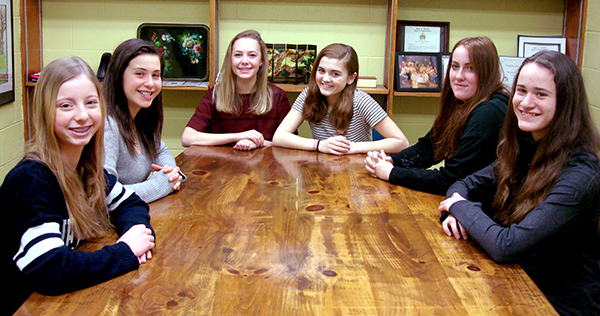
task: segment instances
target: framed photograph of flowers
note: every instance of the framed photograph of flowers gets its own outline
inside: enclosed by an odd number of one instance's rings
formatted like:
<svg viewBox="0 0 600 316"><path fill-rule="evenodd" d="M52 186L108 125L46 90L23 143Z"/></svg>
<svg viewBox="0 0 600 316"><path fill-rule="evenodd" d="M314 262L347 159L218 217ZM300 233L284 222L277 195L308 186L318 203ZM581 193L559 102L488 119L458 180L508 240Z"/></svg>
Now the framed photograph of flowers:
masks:
<svg viewBox="0 0 600 316"><path fill-rule="evenodd" d="M209 74L209 60L208 56L209 42L209 30L208 26L201 24L159 24L143 23L138 27L137 34L138 38L146 40L155 44L163 54L165 61L165 70L163 74L164 80L207 81Z"/></svg>

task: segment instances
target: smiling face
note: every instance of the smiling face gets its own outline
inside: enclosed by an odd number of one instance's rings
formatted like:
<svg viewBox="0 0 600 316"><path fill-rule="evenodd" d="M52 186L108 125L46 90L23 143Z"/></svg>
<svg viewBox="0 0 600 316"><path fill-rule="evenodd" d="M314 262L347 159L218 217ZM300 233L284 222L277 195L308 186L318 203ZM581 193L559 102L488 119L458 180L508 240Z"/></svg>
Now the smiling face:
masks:
<svg viewBox="0 0 600 316"><path fill-rule="evenodd" d="M82 151L84 146L88 144L102 123L102 113L99 98L98 91L95 84L89 79L83 75L79 75L63 83L57 91L54 130L61 152L77 161Z"/></svg>
<svg viewBox="0 0 600 316"><path fill-rule="evenodd" d="M123 88L128 104L130 113L134 118L141 108L146 108L150 107L155 97L158 96L162 88L161 69L161 65L159 57L153 54L141 54L132 59L125 70L123 76Z"/></svg>
<svg viewBox="0 0 600 316"><path fill-rule="evenodd" d="M459 46L454 51L452 55L452 64L450 65L449 80L451 88L456 98L464 102L466 102L473 98L477 92L478 82L477 74L471 62L468 49L464 46Z"/></svg>
<svg viewBox="0 0 600 316"><path fill-rule="evenodd" d="M526 132L531 132L535 141L539 141L546 133L548 128L554 117L556 110L556 86L553 73L548 69L535 63L529 63L522 67L517 79L515 91L513 98L513 109L518 121L519 129Z"/></svg>
<svg viewBox="0 0 600 316"><path fill-rule="evenodd" d="M232 44L231 59L231 64L232 70L236 78L236 84L244 86L254 86L257 78L257 74L262 64L261 48L258 41L252 38L239 38Z"/></svg>
<svg viewBox="0 0 600 316"><path fill-rule="evenodd" d="M325 96L329 105L335 103L346 86L352 84L358 74L355 73L349 74L344 61L334 58L329 58L324 56L321 59L317 68L315 78L321 94Z"/></svg>

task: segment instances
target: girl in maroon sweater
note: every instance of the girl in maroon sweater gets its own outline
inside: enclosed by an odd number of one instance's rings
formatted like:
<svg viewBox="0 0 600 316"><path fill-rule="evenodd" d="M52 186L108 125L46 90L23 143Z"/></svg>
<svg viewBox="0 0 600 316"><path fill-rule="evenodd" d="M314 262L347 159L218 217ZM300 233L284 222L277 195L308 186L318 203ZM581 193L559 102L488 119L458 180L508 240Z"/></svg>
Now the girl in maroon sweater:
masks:
<svg viewBox="0 0 600 316"><path fill-rule="evenodd" d="M268 83L268 58L266 46L258 32L251 30L240 33L233 38L228 47L219 77L214 88L207 91L184 130L182 137L182 145L187 147L193 145L223 145L232 144L234 149L241 150L251 150L271 145L273 134L290 109L289 101L284 91L276 86Z"/></svg>

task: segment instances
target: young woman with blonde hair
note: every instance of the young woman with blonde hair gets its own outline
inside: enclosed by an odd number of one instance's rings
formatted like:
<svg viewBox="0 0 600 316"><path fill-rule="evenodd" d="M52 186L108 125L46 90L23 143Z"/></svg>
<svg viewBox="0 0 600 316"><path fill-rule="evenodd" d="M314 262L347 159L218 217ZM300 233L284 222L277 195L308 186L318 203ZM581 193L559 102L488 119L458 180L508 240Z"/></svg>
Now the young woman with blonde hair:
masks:
<svg viewBox="0 0 600 316"><path fill-rule="evenodd" d="M44 68L35 89L32 104L32 121L34 132L26 150L25 157L9 172L0 188L0 203L7 211L4 215L8 224L1 234L6 247L0 260L12 289L2 296L2 307L13 312L34 291L49 295L57 295L95 285L135 269L151 257L154 241L147 204L103 170L103 130L106 113L99 83L90 67L78 57L56 59ZM88 252L74 250L82 241L101 236L114 228L120 236L116 244L106 246L100 250Z"/></svg>
<svg viewBox="0 0 600 316"><path fill-rule="evenodd" d="M184 130L182 137L182 146L201 145L221 145L232 144L234 149L241 150L251 150L270 145L276 129L290 109L289 101L284 91L276 86L268 83L268 58L266 46L259 33L253 30L249 30L237 34L229 44L219 76L214 88L209 89L204 96Z"/></svg>
<svg viewBox="0 0 600 316"><path fill-rule="evenodd" d="M276 146L315 151L339 155L361 153L365 153L371 150L384 150L390 152L398 152L408 146L408 140L379 104L368 94L356 88L359 66L357 54L351 46L336 43L327 46L321 50L317 56L310 76L309 85L297 98L290 112L275 133L274 142ZM311 129L313 139L306 138L293 134L304 121L308 121ZM372 141L372 132L373 128L383 136L382 140Z"/></svg>

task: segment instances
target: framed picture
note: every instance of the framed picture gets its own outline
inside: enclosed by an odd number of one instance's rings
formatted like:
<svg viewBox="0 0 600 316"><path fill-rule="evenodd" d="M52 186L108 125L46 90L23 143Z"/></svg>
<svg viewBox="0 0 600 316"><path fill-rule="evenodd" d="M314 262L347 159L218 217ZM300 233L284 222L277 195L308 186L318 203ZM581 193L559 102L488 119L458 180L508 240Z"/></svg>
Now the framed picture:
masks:
<svg viewBox="0 0 600 316"><path fill-rule="evenodd" d="M397 35L398 37L396 51L408 53L408 52L435 53L447 52L449 49L449 22L408 21L404 20L399 20L397 23Z"/></svg>
<svg viewBox="0 0 600 316"><path fill-rule="evenodd" d="M440 72L441 66L441 55L428 53L404 53L396 52L396 71L395 90L400 92L404 91L415 92L439 92L441 89Z"/></svg>
<svg viewBox="0 0 600 316"><path fill-rule="evenodd" d="M500 63L503 76L502 78L502 82L509 91L511 91L514 80L520 66L525 59L525 57L516 57L500 56Z"/></svg>
<svg viewBox="0 0 600 316"><path fill-rule="evenodd" d="M316 57L317 49L317 45L307 44L278 44L266 43L269 60L268 78L270 82L279 83L292 83L297 84L302 83L307 84L309 79L312 65Z"/></svg>
<svg viewBox="0 0 600 316"><path fill-rule="evenodd" d="M441 76L440 84L443 85L447 71L450 61L451 53L447 52L445 52L440 54L441 56L441 72L440 76Z"/></svg>
<svg viewBox="0 0 600 316"><path fill-rule="evenodd" d="M562 37L555 37L551 36L547 37L537 37L518 35L518 57L529 57L540 51L544 50L548 50L560 52L564 54L566 53L566 38Z"/></svg>
<svg viewBox="0 0 600 316"><path fill-rule="evenodd" d="M206 25L198 24L156 24L144 23L139 26L137 32L137 36L142 39L147 40L155 44L163 54L165 61L165 69L163 75L164 80L203 81L207 81L209 74L209 60L208 56L209 44L209 29Z"/></svg>
<svg viewBox="0 0 600 316"><path fill-rule="evenodd" d="M1 105L15 101L14 64L13 39L12 0L0 0L0 105Z"/></svg>

